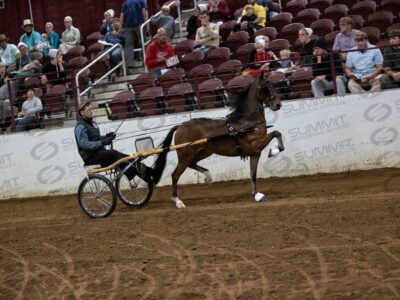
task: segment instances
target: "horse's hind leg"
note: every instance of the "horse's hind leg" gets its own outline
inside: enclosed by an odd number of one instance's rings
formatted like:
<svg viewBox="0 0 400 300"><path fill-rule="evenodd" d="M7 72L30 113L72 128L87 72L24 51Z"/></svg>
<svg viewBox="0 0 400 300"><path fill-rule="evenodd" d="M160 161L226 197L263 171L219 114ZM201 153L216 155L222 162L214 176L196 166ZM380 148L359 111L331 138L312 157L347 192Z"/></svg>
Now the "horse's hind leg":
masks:
<svg viewBox="0 0 400 300"><path fill-rule="evenodd" d="M198 163L192 163L189 167L192 169L196 170L201 173L202 173L206 176L205 181L206 184L211 185L212 181L212 179L211 172L207 169L198 165L196 164Z"/></svg>
<svg viewBox="0 0 400 300"><path fill-rule="evenodd" d="M178 197L177 188L177 184L180 177L185 170L186 170L187 166L186 164L179 161L177 166L173 173L172 174L172 195L171 200L174 201L178 209L179 208L184 208L186 207L182 200L181 201Z"/></svg>

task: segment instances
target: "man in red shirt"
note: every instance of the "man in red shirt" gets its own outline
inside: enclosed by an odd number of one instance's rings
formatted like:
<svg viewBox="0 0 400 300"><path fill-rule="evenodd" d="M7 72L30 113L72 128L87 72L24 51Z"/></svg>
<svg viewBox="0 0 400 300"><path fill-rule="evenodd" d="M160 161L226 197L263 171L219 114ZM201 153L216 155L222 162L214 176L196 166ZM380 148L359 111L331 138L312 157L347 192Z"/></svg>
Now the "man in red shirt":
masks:
<svg viewBox="0 0 400 300"><path fill-rule="evenodd" d="M150 45L146 48L146 63L145 61L147 67L150 72L154 72L160 75L161 74L161 70L167 68L166 62L168 58L175 56L174 48L167 42L167 34L165 28L161 28L157 30L157 34L155 38Z"/></svg>

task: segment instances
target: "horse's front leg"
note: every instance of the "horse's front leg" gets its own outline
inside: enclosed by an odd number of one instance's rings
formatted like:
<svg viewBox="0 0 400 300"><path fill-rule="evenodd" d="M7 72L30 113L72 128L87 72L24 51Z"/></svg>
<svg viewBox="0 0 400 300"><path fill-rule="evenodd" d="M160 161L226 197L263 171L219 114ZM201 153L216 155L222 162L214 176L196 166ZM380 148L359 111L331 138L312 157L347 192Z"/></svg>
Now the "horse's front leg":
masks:
<svg viewBox="0 0 400 300"><path fill-rule="evenodd" d="M250 169L251 181L252 195L255 199L258 202L262 202L267 200L266 196L263 193L257 192L256 182L257 178L257 172L258 164L261 153L258 154L250 157Z"/></svg>
<svg viewBox="0 0 400 300"><path fill-rule="evenodd" d="M271 139L276 138L278 141L278 148L280 152L284 151L285 150L282 138L282 134L279 131L275 130L268 135L271 135Z"/></svg>

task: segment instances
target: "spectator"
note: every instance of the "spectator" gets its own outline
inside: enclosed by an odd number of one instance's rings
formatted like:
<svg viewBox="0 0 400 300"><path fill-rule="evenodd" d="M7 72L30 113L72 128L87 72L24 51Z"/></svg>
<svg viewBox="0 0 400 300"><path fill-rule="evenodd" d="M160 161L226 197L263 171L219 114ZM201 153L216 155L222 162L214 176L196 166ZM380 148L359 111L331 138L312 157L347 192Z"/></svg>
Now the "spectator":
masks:
<svg viewBox="0 0 400 300"><path fill-rule="evenodd" d="M21 41L18 45L18 49L19 51L16 56L15 65L16 72L17 71L21 69L30 63L33 59L33 57L28 53L28 49L26 44L22 42Z"/></svg>
<svg viewBox="0 0 400 300"><path fill-rule="evenodd" d="M110 47L112 47L109 45L121 44L123 47L125 44L125 38L124 36L121 32L121 26L120 19L116 18L114 18L112 22L113 30L105 35L102 40L108 44L108 45L105 46L104 50L106 50ZM121 62L122 58L121 48L117 47L110 54L110 69L114 68L117 65ZM119 70L115 71L118 75L119 71Z"/></svg>
<svg viewBox="0 0 400 300"><path fill-rule="evenodd" d="M385 72L380 79L382 89L388 89L393 88L400 87L400 30L394 30L389 33L389 38L390 46L384 49L384 58L383 67Z"/></svg>
<svg viewBox="0 0 400 300"><path fill-rule="evenodd" d="M300 52L301 60L301 66L304 67L310 67L312 66L313 56L313 52L314 44L315 40L311 38L313 32L311 28L304 28L299 30L299 39L302 44L302 48Z"/></svg>
<svg viewBox="0 0 400 300"><path fill-rule="evenodd" d="M0 62L0 87L4 85L6 82L6 64L4 62Z"/></svg>
<svg viewBox="0 0 400 300"><path fill-rule="evenodd" d="M219 26L209 21L209 16L207 12L202 12L199 14L199 18L201 25L197 30L196 33L195 43L195 47L194 51L202 52L205 54L214 49L219 47Z"/></svg>
<svg viewBox="0 0 400 300"><path fill-rule="evenodd" d="M254 10L252 5L249 4L244 7L244 11L245 13L240 19L240 23L236 24L232 30L236 32L241 30L246 31L248 32L249 36L249 37L253 37L254 33L259 29L262 28L261 26L256 23L257 17L254 13Z"/></svg>
<svg viewBox="0 0 400 300"><path fill-rule="evenodd" d="M270 67L271 61L273 61L275 57L271 50L268 47L269 41L268 37L261 36L257 36L255 41L254 48L249 54L248 62L247 67L243 72L244 75L248 75L256 77L260 76L266 72L268 72Z"/></svg>
<svg viewBox="0 0 400 300"><path fill-rule="evenodd" d="M254 7L253 8L254 13L257 17L257 18L253 23L258 25L259 27L260 28L265 27L266 21L266 11L264 7L256 3L256 0L248 0L248 4ZM243 10L242 16L243 16L247 14L246 10Z"/></svg>
<svg viewBox="0 0 400 300"><path fill-rule="evenodd" d="M60 40L58 33L54 31L54 27L52 23L51 22L47 22L45 26L45 28L49 43L52 49L57 49L59 48Z"/></svg>
<svg viewBox="0 0 400 300"><path fill-rule="evenodd" d="M21 112L18 113L18 119L16 119L16 131L18 132L25 131L27 126L33 124L38 123L37 113L41 112L43 108L41 100L35 96L34 91L33 89L29 89L27 92L27 100L25 100L22 106Z"/></svg>
<svg viewBox="0 0 400 300"><path fill-rule="evenodd" d="M31 20L26 18L23 22L23 26L24 34L22 34L20 38L20 42L22 42L26 45L27 49L31 52L38 51L40 52L39 48L39 45L41 37L39 33L33 30L33 24Z"/></svg>
<svg viewBox="0 0 400 300"><path fill-rule="evenodd" d="M228 4L226 0L209 0L207 7L207 10L209 14L211 22L224 22L230 19L230 10Z"/></svg>
<svg viewBox="0 0 400 300"><path fill-rule="evenodd" d="M316 98L324 97L324 92L333 88L332 68L331 64L330 57L327 52L327 46L326 41L324 37L323 37L315 41L314 46L314 51L313 66L312 66L314 78L311 83L313 94ZM346 80L343 74L343 67L342 62L338 54L335 53L333 57L335 70L336 79L337 95L340 96L344 96L346 93Z"/></svg>
<svg viewBox="0 0 400 300"><path fill-rule="evenodd" d="M195 39L197 29L200 27L200 22L198 18L199 15L201 11L200 7L197 5L195 8L193 15L190 16L187 22L187 33L188 31L187 39L195 40L193 39Z"/></svg>
<svg viewBox="0 0 400 300"><path fill-rule="evenodd" d="M115 13L116 12L112 9L108 9L104 14L104 18L103 23L100 28L99 30L100 34L104 36L108 33L113 31L113 20Z"/></svg>
<svg viewBox="0 0 400 300"><path fill-rule="evenodd" d="M2 34L0 34L0 59L7 67L12 64L15 63L17 52L18 54L18 47L13 44L9 44L8 42L9 40L6 35Z"/></svg>
<svg viewBox="0 0 400 300"><path fill-rule="evenodd" d="M43 85L48 85L48 87L59 84L65 84L67 79L66 66L65 62L63 60L63 55L61 50L51 49L49 52L50 61L44 65L41 71L42 74L41 79Z"/></svg>
<svg viewBox="0 0 400 300"><path fill-rule="evenodd" d="M61 42L59 48L65 55L68 51L68 50L72 48L77 46L80 42L80 33L79 29L73 26L73 22L72 17L68 16L64 18L65 31L62 33Z"/></svg>
<svg viewBox="0 0 400 300"><path fill-rule="evenodd" d="M340 32L336 37L334 43L332 50L337 51L348 51L355 47L356 45L355 41L355 37L358 31L359 30L353 29L354 23L353 19L349 17L342 17L339 22ZM345 60L346 59L347 53L339 53L343 60Z"/></svg>
<svg viewBox="0 0 400 300"><path fill-rule="evenodd" d="M4 63L0 62L0 129L4 129L6 126L5 127L5 122L7 111L9 108L9 91L14 92L14 89L12 81L9 81L8 77L5 71L6 67ZM10 90L7 83L8 81L10 85Z"/></svg>
<svg viewBox="0 0 400 300"><path fill-rule="evenodd" d="M147 47L146 52L146 66L151 72L155 72L160 75L161 74L161 70L167 68L167 59L175 55L173 47L167 42L167 34L165 29L162 28L158 29L156 37L152 43Z"/></svg>
<svg viewBox="0 0 400 300"><path fill-rule="evenodd" d="M15 72L13 72L9 75L15 77L14 88L16 97L20 96L20 92L24 89L24 84L25 80L27 77L31 77L40 73L41 68L41 64L37 60L33 60L30 62L21 69Z"/></svg>
<svg viewBox="0 0 400 300"><path fill-rule="evenodd" d="M383 66L383 57L380 50L369 43L367 35L365 32L360 31L356 35L355 39L356 45L352 50L359 50L348 53L346 63L346 75L350 78L348 87L351 93L362 93L369 89L372 92L381 90L380 79ZM373 49L366 50L369 48L373 48Z"/></svg>
<svg viewBox="0 0 400 300"><path fill-rule="evenodd" d="M290 57L291 55L291 51L288 49L282 49L280 52L280 56L278 61L277 62L278 67L277 71L279 71L283 73L288 74L292 73L296 68L295 64L294 63L291 59Z"/></svg>
<svg viewBox="0 0 400 300"><path fill-rule="evenodd" d="M49 50L51 48L50 44L48 40L48 37L46 33L43 33L41 36L41 40L39 44L39 49L40 49L44 56L48 56Z"/></svg>
<svg viewBox="0 0 400 300"><path fill-rule="evenodd" d="M135 40L140 42L140 26L148 19L147 10L147 4L145 0L126 0L123 5L120 19L124 34L125 38L125 52L126 68L134 68L134 54L133 52L134 48ZM130 70L127 74L131 74Z"/></svg>
<svg viewBox="0 0 400 300"><path fill-rule="evenodd" d="M175 32L175 20L170 14L170 7L166 6L162 6L161 9L161 13L157 16L151 18L151 23L157 26L157 29L161 28L165 29L167 33L167 37L171 40L173 39Z"/></svg>

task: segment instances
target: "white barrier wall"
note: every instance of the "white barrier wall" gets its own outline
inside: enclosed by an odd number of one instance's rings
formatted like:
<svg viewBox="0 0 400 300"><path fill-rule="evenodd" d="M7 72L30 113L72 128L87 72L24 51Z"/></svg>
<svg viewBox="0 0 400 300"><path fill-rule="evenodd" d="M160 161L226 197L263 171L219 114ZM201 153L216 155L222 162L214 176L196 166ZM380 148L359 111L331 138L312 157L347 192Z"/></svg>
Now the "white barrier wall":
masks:
<svg viewBox="0 0 400 300"><path fill-rule="evenodd" d="M400 97L398 91L387 91L381 93L335 97L284 102L280 111L276 112L267 111L268 124L272 125L283 134L286 151L273 158L267 159L268 146L260 159L258 177L307 175L317 173L327 173L388 167L400 167L400 142L399 137ZM39 131L0 136L0 199L75 193L85 173L82 167L82 162L77 152L72 127L46 131ZM154 140L155 145L159 145L171 127L192 118L201 117L217 118L227 115L228 109L220 109L129 120L125 121L118 132L120 138L128 138L115 142L114 148L126 153L135 153L133 135L144 134L138 138L151 136ZM212 171L214 181L236 180L249 178L249 162L234 158L213 156L199 163ZM170 175L176 164L176 153L169 153L166 170L160 185L170 185ZM181 178L181 183L190 183L203 182L203 177L192 170L188 169ZM120 122L112 122L100 125L103 134L115 130ZM154 158L149 158L150 165Z"/></svg>

